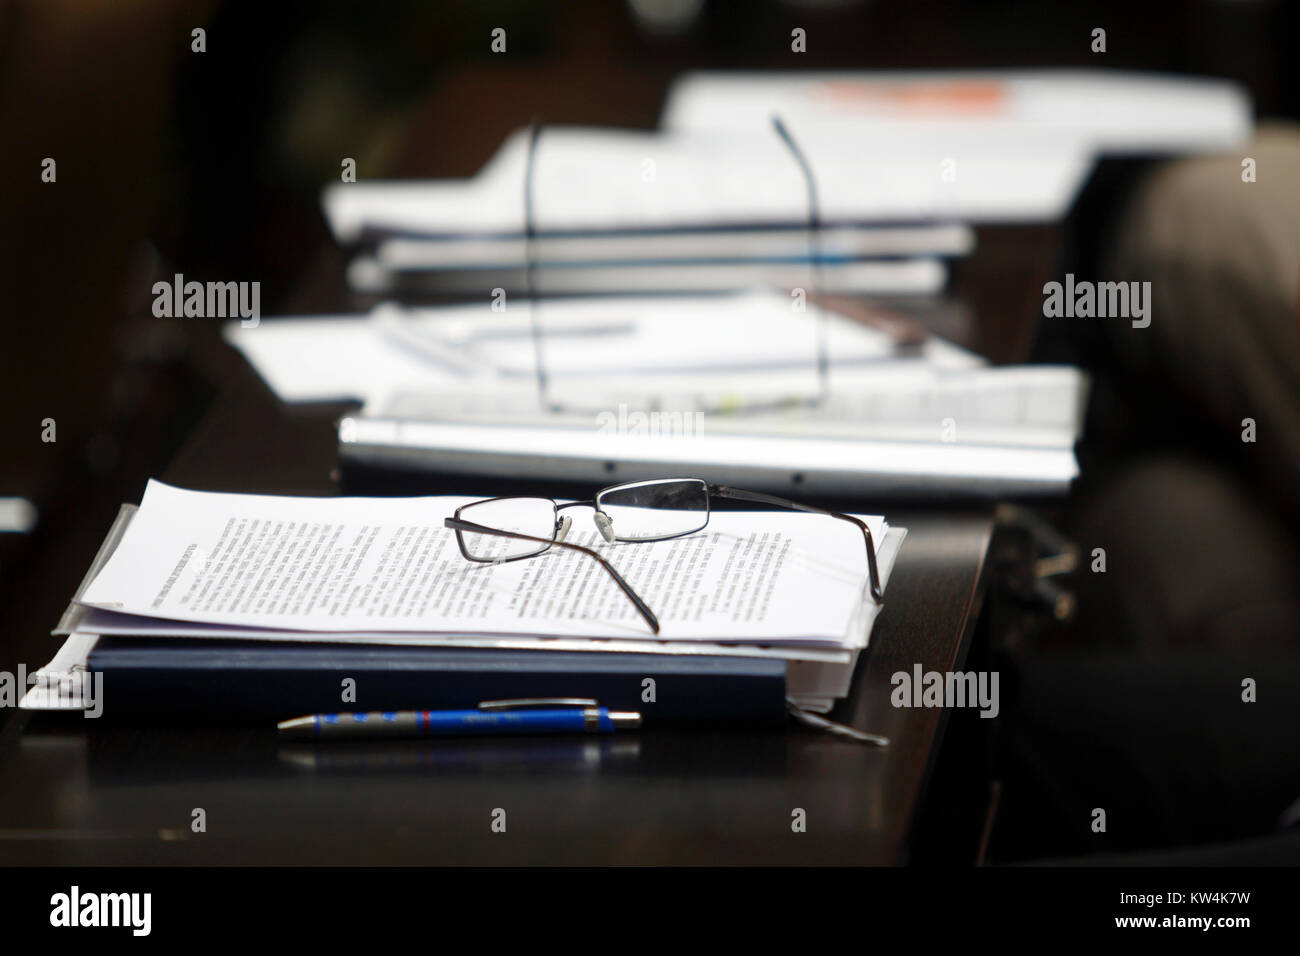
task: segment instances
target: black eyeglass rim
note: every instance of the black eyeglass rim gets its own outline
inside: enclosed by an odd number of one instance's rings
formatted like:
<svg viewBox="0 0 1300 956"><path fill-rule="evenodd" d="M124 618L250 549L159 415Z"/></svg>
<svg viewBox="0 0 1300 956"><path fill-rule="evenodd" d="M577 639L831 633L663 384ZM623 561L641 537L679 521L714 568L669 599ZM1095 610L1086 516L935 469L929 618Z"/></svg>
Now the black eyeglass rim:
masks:
<svg viewBox="0 0 1300 956"><path fill-rule="evenodd" d="M670 478L639 479L616 483L601 489L589 500L558 503L555 499L531 495L514 495L483 499L460 506L453 514L458 521L464 509L486 503L504 500L537 500L551 503L556 519L553 525L551 544L535 552L510 558L494 559L474 558L468 554L461 531L456 529L457 542L463 556L474 563L501 563L535 557L545 553L554 545L563 543L554 540L560 526L559 511L569 507L588 506L601 513L600 500L607 492L627 487L658 483L689 482L702 484L705 492L705 520L701 526L693 530L652 538L626 538L616 535L614 540L626 543L648 543L676 539L706 530L712 515L710 500L712 496L753 503L771 505L805 513L820 514L849 522L857 527L863 535L867 554L869 593L878 604L883 603L883 587L880 580L874 537L868 525L855 516L764 493L744 490L698 478L674 477ZM526 540L541 540L525 535Z"/></svg>
<svg viewBox="0 0 1300 956"><path fill-rule="evenodd" d="M554 500L536 496L505 496L497 499L486 499L482 502L472 502L457 509L453 516L444 519L444 526L454 531L463 557L474 563L501 563L539 556L556 546L584 553L596 560L607 572L623 592L632 602L654 634L658 635L660 631L658 618L646 603L610 562L595 550L572 542L559 541L553 538L549 541L540 537L496 529L469 521L459 516L462 509L490 501L515 499L548 500L555 506ZM465 548L463 534L467 531L473 533L487 534L516 539L533 541L544 544L544 548L530 554L498 559L479 559L469 556Z"/></svg>
<svg viewBox="0 0 1300 956"><path fill-rule="evenodd" d="M698 533L706 529L709 523L711 515L710 496L711 498L710 484L703 479L693 478L663 478L634 480L617 483L601 489L596 493L591 503L598 512L605 514L601 506L603 498L607 493L629 487L671 483L698 483L702 489L704 501L703 522L694 529L673 534L651 537L622 537L615 532L615 540L627 543L645 543L670 540ZM587 502L576 502L573 504L583 504Z"/></svg>
<svg viewBox="0 0 1300 956"><path fill-rule="evenodd" d="M507 500L525 500L546 501L551 504L554 518L551 543L532 553L506 558L481 558L471 556L466 547L463 529L453 527L459 549L463 557L472 562L489 564L502 563L536 557L547 552L556 543L555 538L559 530L558 504L555 500L544 496L524 495L511 495L477 500L460 506L453 512L453 517L458 521L469 521L462 516L463 510L480 505ZM491 529L500 535L509 536L500 529ZM532 540L534 536L524 536L523 540Z"/></svg>
<svg viewBox="0 0 1300 956"><path fill-rule="evenodd" d="M829 320L826 302L822 255L822 228L819 195L813 167L795 138L778 114L770 116L772 128L790 153L804 181L808 208L807 230L810 253L811 298L820 310L816 364L820 392L811 404L820 406L828 400L830 391ZM544 124L542 117L534 115L529 127L524 169L523 210L525 245L524 286L529 313L539 405L556 413L565 411L565 406L550 398L550 378L544 355L544 337L538 315L539 308L536 281L537 260L536 255L537 230L534 200L538 147ZM780 408L785 402L772 404ZM766 402L756 408L768 407Z"/></svg>
<svg viewBox="0 0 1300 956"><path fill-rule="evenodd" d="M606 493L630 487L677 482L699 484L704 496L704 522L696 528L672 534L653 537L629 537L615 534L615 541L627 543L645 543L669 540L697 533L705 529L708 525L711 514L710 498L712 486L703 479L691 478L665 478L634 480L617 483L601 489L590 499L560 503L554 499L536 495L509 495L477 500L458 507L453 515L458 519L463 519L462 510L476 506L505 500L533 500L550 502L556 519L553 524L552 535L557 535L560 527L559 512L565 509L582 506L589 506L599 513L605 514L601 500ZM544 553L548 549L544 548L529 554L497 559L471 557L466 551L462 534L457 530L457 541L463 556L478 563L500 563L534 557ZM557 543L553 536L552 543Z"/></svg>
<svg viewBox="0 0 1300 956"><path fill-rule="evenodd" d="M810 251L810 276L812 283L812 298L819 308L817 368L820 388L819 404L826 401L830 392L830 368L827 307L824 303L824 278L823 273L820 201L813 167L797 141L779 115L773 114L770 119L774 130L792 155L804 181L808 207L808 220L807 227Z"/></svg>

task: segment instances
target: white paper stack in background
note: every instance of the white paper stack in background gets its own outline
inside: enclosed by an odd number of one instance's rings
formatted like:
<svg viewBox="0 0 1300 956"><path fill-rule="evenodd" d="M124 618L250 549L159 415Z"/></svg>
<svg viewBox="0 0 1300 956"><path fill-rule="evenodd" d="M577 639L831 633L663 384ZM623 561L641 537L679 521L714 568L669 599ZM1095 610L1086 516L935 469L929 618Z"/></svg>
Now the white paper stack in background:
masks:
<svg viewBox="0 0 1300 956"><path fill-rule="evenodd" d="M536 239L525 242L524 183L528 167L528 130L515 131L478 175L468 180L348 183L329 186L322 197L326 218L339 243L361 249L347 272L352 287L368 293L484 295L494 288L524 289L529 258L537 266L531 284L535 293L632 293L725 291L754 285L807 286L813 256L820 264L819 286L826 291L886 294L924 294L938 292L947 276L941 259L968 254L974 235L962 221L961 187L937 189L938 177L916 167L913 156L845 152L843 143L826 140L811 145L821 227L814 236L808 186L797 162L767 122L750 136L648 132L576 127L548 127L538 142L532 174ZM1009 179L1026 172L990 160L982 174L972 165L970 183L992 175Z"/></svg>
<svg viewBox="0 0 1300 956"><path fill-rule="evenodd" d="M659 131L566 127L544 127L529 161L531 130L516 130L475 177L457 180L338 183L325 189L322 208L338 242L359 251L347 273L355 289L384 296L483 295L496 288L547 294L724 291L760 284L788 287L806 283L799 269L818 257L824 291L876 294L934 294L946 280L944 259L966 255L974 245L970 223L1052 222L1065 217L1099 158L1110 155L1165 155L1229 149L1246 140L1252 128L1251 103L1241 86L1222 80L1107 71L1040 70L971 72L846 72L687 73L672 86ZM789 129L815 184L822 230L813 246L808 180L791 150L773 128L774 115ZM532 183L535 240L525 243L524 183Z"/></svg>
<svg viewBox="0 0 1300 956"><path fill-rule="evenodd" d="M803 494L1058 494L1078 474L1073 447L1081 429L1087 378L1069 367L989 367L981 357L931 336L918 348L900 349L888 334L811 305L795 313L786 294L757 292L722 296L665 298L558 299L493 314L487 304L410 309L384 305L365 318L264 321L255 330L228 324L225 336L245 353L271 387L286 401L360 399L366 408L340 423L340 454L347 462L376 467L592 481L684 472L719 481ZM824 317L832 364L828 400L811 408L806 401L820 393L815 361ZM540 327L551 402L562 410L543 410L537 386L533 320Z"/></svg>
<svg viewBox="0 0 1300 956"><path fill-rule="evenodd" d="M367 315L323 316L262 320L255 329L229 322L222 331L282 400L290 402L354 400L372 403L394 392L451 391L483 383L485 392L536 381L533 320L540 330L543 358L555 388L573 387L603 396L620 391L629 397L662 390L693 392L713 378L734 396L776 380L776 390L815 391L818 344L824 318L832 370L846 373L857 366L874 378L930 370L955 372L985 366L983 358L933 336L914 350L899 350L889 335L808 302L802 312L794 309L789 293L766 290L707 296L562 298L533 303L513 299L504 312L494 310L490 301L431 307L405 307L385 302Z"/></svg>
<svg viewBox="0 0 1300 956"><path fill-rule="evenodd" d="M1009 155L1049 134L1062 150L1092 161L1102 155L1186 153L1230 149L1249 137L1253 124L1252 105L1245 87L1226 79L1107 70L1040 69L1003 71L690 72L683 75L672 86L661 119L662 128L673 131L743 132L777 114L798 130L833 129L848 135L871 135L884 145L896 138L941 132L950 142L949 156L997 147Z"/></svg>

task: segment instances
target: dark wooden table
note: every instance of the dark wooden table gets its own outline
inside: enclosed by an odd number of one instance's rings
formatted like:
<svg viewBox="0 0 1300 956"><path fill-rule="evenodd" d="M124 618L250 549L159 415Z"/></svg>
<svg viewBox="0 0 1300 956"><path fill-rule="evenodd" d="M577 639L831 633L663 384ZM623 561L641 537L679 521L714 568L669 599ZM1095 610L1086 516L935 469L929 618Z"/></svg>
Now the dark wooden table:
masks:
<svg viewBox="0 0 1300 956"><path fill-rule="evenodd" d="M511 863L667 864L671 863L878 864L904 861L944 728L944 711L891 707L889 678L897 670L961 668L982 604L992 520L987 509L969 511L888 510L891 523L909 528L868 653L860 663L852 696L835 712L837 719L893 738L886 753L797 728L786 732L657 731L595 739L364 742L339 746L287 746L267 727L177 725L173 721L126 723L10 712L0 735L0 863L103 864L484 864ZM206 489L335 494L333 422L345 406L280 406L237 356L217 352L224 385L163 477L176 484ZM806 811L806 833L791 832L794 809ZM492 813L506 811L506 834L491 831ZM192 833L191 822L200 807L206 815L206 833Z"/></svg>

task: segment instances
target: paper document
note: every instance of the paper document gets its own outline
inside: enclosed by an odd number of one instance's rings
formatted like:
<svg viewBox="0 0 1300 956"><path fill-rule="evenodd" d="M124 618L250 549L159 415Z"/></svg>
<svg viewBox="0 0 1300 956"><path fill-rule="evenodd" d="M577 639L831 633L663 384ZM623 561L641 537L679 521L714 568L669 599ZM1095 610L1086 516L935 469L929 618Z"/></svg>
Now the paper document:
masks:
<svg viewBox="0 0 1300 956"><path fill-rule="evenodd" d="M323 632L474 632L642 639L652 636L636 609L598 563L580 552L558 548L537 558L493 564L467 562L443 520L468 498L299 498L186 491L153 481L116 551L80 598L82 605L178 621ZM600 551L654 610L661 623L660 639L807 643L847 646L862 629L867 560L862 536L854 525L825 516L769 512L713 512L705 530L670 541L606 545L583 510L573 509L574 524L568 540ZM879 546L887 529L882 517L865 517Z"/></svg>
<svg viewBox="0 0 1300 956"><path fill-rule="evenodd" d="M87 706L84 678L90 654L100 636L116 634L134 638L157 637L166 647L191 638L244 639L262 642L319 644L333 641L379 645L414 645L489 649L502 652L545 649L555 651L774 658L786 661L787 696L806 710L824 712L848 692L855 664L869 637L881 605L864 603L860 623L846 647L679 641L544 637L521 635L388 633L352 634L243 628L231 625L197 624L133 615L87 607L76 603L116 550L139 507L124 505L74 600L54 631L67 638L51 662L34 674L36 685L19 703L21 708L39 710L84 710ZM887 589L906 530L891 526L877 549L882 585Z"/></svg>
<svg viewBox="0 0 1300 956"><path fill-rule="evenodd" d="M511 266L468 269L392 270L371 256L359 255L346 268L349 286L360 293L408 298L450 296L488 299L498 287L516 294L548 295L722 293L754 287L806 287L811 281L809 264L805 261L692 261L601 264L546 264L529 277L524 266ZM823 291L851 295L933 295L942 290L947 278L946 264L934 257L832 261L821 264L818 284Z"/></svg>
<svg viewBox="0 0 1300 956"><path fill-rule="evenodd" d="M526 305L495 313L486 297L482 302L416 309L383 302L368 315L263 320L255 330L233 321L222 329L227 342L240 349L275 393L284 401L375 400L397 392L459 392L468 397L465 403L494 408L507 380L515 379L531 387L536 373L532 318L541 329L543 354L553 387L580 386L584 407L612 395L614 408L639 394L678 390L709 391L721 383L730 394L783 384L770 377L774 369L793 369L800 377L794 391L816 388L815 363L822 322L819 306L809 302L804 312L793 311L789 293L758 291L732 295L546 299L531 313ZM897 353L887 334L832 312L826 325L833 369L868 363L875 382L888 366L914 370L970 368L984 364L979 356L932 336L917 351ZM699 380L705 374L715 375L717 383Z"/></svg>
<svg viewBox="0 0 1300 956"><path fill-rule="evenodd" d="M547 127L538 142L533 173L535 227L539 235L759 227L806 227L809 220L807 181L790 152L772 128L770 108L746 124L652 132L581 127ZM1090 167L1092 159L1051 129L1020 129L1014 151L991 135L954 153L951 127L894 129L889 135L845 123L828 130L783 115L815 175L821 221L828 229L844 225L951 224L955 222L1037 220L1063 213ZM335 183L324 190L322 204L332 232L341 245L351 245L370 235L523 235L523 185L526 177L528 129L510 134L492 161L470 180ZM961 159L956 175L943 176L945 160Z"/></svg>
<svg viewBox="0 0 1300 956"><path fill-rule="evenodd" d="M786 71L686 73L673 84L661 120L665 129L740 132L766 121L774 112L799 131L822 126L845 135L868 133L881 142L894 143L935 131L947 137L949 153L957 157L993 144L1008 154L1049 134L1063 148L1088 156L1109 153L1180 152L1229 148L1249 136L1252 124L1251 98L1241 85L1226 79L1110 70L1059 69L961 72L879 71L831 72Z"/></svg>
<svg viewBox="0 0 1300 956"><path fill-rule="evenodd" d="M684 374L711 370L731 373L814 367L821 327L825 323L828 352L837 366L891 358L897 350L886 334L810 303L801 311L794 309L789 293L753 292L744 294L716 296L683 296L660 302L639 297L544 300L493 313L480 304L425 308L377 307L371 318L394 312L421 341L436 343L463 361L499 375L532 379L536 373L534 321L540 331L548 375L592 377L653 373Z"/></svg>
<svg viewBox="0 0 1300 956"><path fill-rule="evenodd" d="M952 223L833 227L818 232L815 245L807 225L781 228L695 229L689 231L629 232L551 236L530 242L522 236L449 236L433 238L393 238L379 242L374 259L387 270L399 271L524 266L531 260L542 266L561 263L583 265L625 263L759 260L791 262L810 261L814 250L820 259L847 260L873 257L922 256L964 256L974 247L974 234L968 225Z"/></svg>

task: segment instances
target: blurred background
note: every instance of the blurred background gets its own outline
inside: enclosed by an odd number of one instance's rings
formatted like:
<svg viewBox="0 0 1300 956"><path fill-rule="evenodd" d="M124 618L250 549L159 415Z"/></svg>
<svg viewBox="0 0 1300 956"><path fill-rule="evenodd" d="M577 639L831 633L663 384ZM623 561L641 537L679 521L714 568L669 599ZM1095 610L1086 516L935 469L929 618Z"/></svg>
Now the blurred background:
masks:
<svg viewBox="0 0 1300 956"><path fill-rule="evenodd" d="M49 632L120 502L138 500L146 478L159 475L237 374L241 359L219 341L217 323L156 320L151 313L153 278L174 273L260 280L264 316L365 308L344 282L345 256L330 236L319 206L322 187L338 181L340 157L354 157L364 179L471 176L495 153L505 136L533 120L653 129L672 80L688 69L950 69L1096 66L1231 78L1252 96L1272 185L1253 203L1221 209L1217 226L1186 212L1206 166L1170 170L1155 162L1099 168L1066 221L1042 227L980 227L975 255L954 265L952 291L972 317L960 340L995 362L1038 360L1080 363L1094 378L1079 484L1045 516L1083 548L1100 539L1132 560L1078 581L1077 608L1036 641L1059 653L1024 664L1025 714L1074 687L1080 708L1108 683L1069 682L1109 652L1163 680L1194 653L1253 655L1251 667L1284 667L1300 633L1300 506L1297 502L1296 228L1277 220L1296 207L1294 121L1300 114L1300 6L1278 0L1170 0L1060 4L1007 0L963 4L915 0L475 0L471 2L185 2L181 0L0 0L0 400L0 495L30 500L38 523L26 533L0 534L0 662L43 660ZM1041 285L1046 278L1106 268L1186 283L1156 310L1170 338L1116 341L1096 326L1043 327ZM1270 742L1255 750L1272 801L1248 807L1249 820L1198 831L1194 806L1170 817L1168 832L1113 849L1129 850L1262 832L1285 793L1300 797L1288 750ZM1033 787L1068 789L1032 753L1072 746L1097 727L1055 723L1051 740L1027 743L1016 766L1025 782L1023 820L1044 807ZM1146 688L1133 693L1155 725L1197 698L1164 687L1177 704ZM1079 850L1067 835L1053 842L1008 835L1006 858ZM509 55L491 54L490 31L509 24ZM790 26L808 30L807 53L791 57ZM40 180L42 158L57 157L57 188ZM1241 442L1241 418L1260 421L1258 442ZM1108 30L1104 57L1089 50L1090 31ZM206 51L192 52L192 30L206 30ZM1217 323L1198 314L1218 302ZM255 486L257 461L241 462ZM41 440L53 418L58 440ZM1221 280L1198 289L1191 276ZM1210 786L1205 806L1224 795Z"/></svg>

